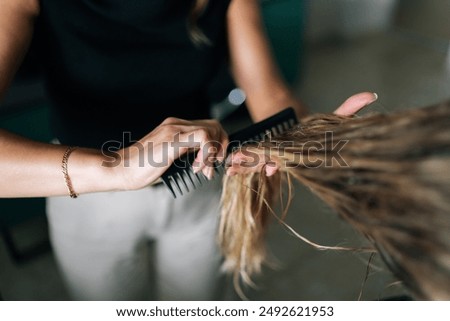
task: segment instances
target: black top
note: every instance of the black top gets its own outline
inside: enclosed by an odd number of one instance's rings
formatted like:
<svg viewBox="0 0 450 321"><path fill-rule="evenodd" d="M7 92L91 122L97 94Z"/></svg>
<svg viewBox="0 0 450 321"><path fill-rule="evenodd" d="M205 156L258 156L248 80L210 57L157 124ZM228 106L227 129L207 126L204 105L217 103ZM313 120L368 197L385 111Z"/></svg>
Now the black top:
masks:
<svg viewBox="0 0 450 321"><path fill-rule="evenodd" d="M194 1L187 0L41 0L41 14L36 26L36 43L42 56L51 103L52 124L55 136L64 144L100 148L104 142L111 140L122 141L122 132L130 132L134 140L141 138L169 116L191 119L207 118L209 106L206 90L226 55L227 48L226 43L225 17L230 0L210 0L206 10L197 23L213 45L195 46L189 38L187 27L187 16Z"/></svg>

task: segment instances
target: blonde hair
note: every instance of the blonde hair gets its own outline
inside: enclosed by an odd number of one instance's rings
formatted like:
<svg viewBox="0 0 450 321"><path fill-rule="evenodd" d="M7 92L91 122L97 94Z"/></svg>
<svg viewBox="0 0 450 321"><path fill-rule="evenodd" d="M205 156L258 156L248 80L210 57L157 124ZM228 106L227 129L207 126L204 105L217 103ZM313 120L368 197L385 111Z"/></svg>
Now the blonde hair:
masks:
<svg viewBox="0 0 450 321"><path fill-rule="evenodd" d="M259 172L225 178L222 199L222 211L219 238L225 258L224 267L245 283L251 283L251 275L260 271L265 259L264 238L269 218L274 216L271 207L285 184L291 190L293 178L308 187L357 230L370 240L390 270L420 299L450 299L450 101L432 107L410 110L386 115L380 114L363 117L345 117L333 115L313 115L303 119L299 125L286 133L254 146L245 147L245 152L254 157L268 157L280 167L278 173L270 178Z"/></svg>
<svg viewBox="0 0 450 321"><path fill-rule="evenodd" d="M189 35L193 43L198 46L203 45L210 45L211 43L207 36L202 31L197 24L198 20L205 10L208 4L209 0L196 0L193 5L188 17L187 22L188 27Z"/></svg>

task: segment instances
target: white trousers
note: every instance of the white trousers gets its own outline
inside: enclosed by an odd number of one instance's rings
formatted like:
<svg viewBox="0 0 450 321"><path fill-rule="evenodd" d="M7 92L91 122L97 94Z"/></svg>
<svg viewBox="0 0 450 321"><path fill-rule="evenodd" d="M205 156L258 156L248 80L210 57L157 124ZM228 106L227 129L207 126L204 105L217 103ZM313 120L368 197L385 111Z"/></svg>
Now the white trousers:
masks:
<svg viewBox="0 0 450 321"><path fill-rule="evenodd" d="M174 200L164 186L149 187L136 191L97 193L79 196L76 200L66 197L53 197L47 199L47 209L52 245L59 266L72 298L78 300L145 300L149 299L170 300L220 300L222 279L219 273L221 258L216 242L216 231L218 219L221 180L217 178L213 181L205 184L200 188ZM149 251L149 241L153 241L153 251ZM151 275L152 266L156 275Z"/></svg>

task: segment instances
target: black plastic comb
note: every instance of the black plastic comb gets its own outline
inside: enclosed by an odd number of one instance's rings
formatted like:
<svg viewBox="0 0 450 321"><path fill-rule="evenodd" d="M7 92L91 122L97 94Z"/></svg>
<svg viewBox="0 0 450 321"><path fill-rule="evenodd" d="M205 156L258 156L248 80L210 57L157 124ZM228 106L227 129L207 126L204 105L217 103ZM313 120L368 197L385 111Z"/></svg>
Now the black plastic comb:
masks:
<svg viewBox="0 0 450 321"><path fill-rule="evenodd" d="M293 108L288 108L264 120L249 126L229 136L230 143L227 148L227 153L232 152L234 148L237 148L245 143L262 141L266 137L270 135L275 136L280 134L293 127L298 122ZM209 180L200 172L195 174L191 166L195 159L196 153L188 153L177 159L164 173L161 178L164 183L176 199L177 194L182 195L202 184ZM224 166L217 164L214 169L217 175L224 172Z"/></svg>

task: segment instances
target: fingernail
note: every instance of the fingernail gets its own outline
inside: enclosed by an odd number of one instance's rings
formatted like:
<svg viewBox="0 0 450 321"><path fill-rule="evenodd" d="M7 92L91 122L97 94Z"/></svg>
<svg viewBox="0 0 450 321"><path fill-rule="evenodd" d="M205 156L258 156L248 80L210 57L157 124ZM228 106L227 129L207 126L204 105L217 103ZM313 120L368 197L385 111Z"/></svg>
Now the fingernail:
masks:
<svg viewBox="0 0 450 321"><path fill-rule="evenodd" d="M225 159L225 164L227 165L231 165L233 161L233 154L229 154Z"/></svg>
<svg viewBox="0 0 450 321"><path fill-rule="evenodd" d="M373 102L374 101L378 100L378 94L377 93L373 93L374 98Z"/></svg>
<svg viewBox="0 0 450 321"><path fill-rule="evenodd" d="M208 179L206 180L211 180L212 178L212 174L211 167L204 167L203 171L203 175Z"/></svg>
<svg viewBox="0 0 450 321"><path fill-rule="evenodd" d="M192 166L192 167L194 174L196 174L200 171L201 167L197 166Z"/></svg>

